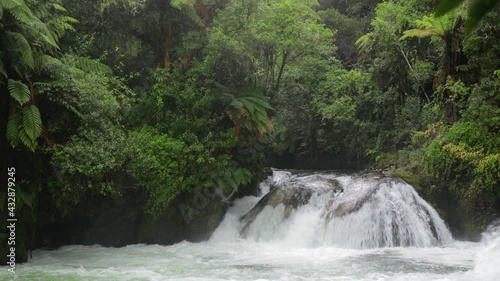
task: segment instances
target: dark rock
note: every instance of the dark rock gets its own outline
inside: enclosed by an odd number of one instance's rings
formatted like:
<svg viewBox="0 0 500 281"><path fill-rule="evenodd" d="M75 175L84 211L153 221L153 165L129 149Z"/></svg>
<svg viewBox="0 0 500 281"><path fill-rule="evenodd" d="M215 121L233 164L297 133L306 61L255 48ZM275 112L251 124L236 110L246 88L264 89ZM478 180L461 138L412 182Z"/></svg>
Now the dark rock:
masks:
<svg viewBox="0 0 500 281"><path fill-rule="evenodd" d="M56 248L62 245L73 244L90 245L97 244L108 247L120 247L132 244L141 243L170 245L185 240L196 242L208 239L223 218L227 205L218 198L211 198L203 208L197 209L190 207L197 212L188 221L183 218L180 200L175 201L162 215L155 217L143 213L141 206L134 198L120 199L108 199L102 199L100 203L95 202L83 207L90 211L85 214L81 213L73 217L54 224L46 225L41 234L40 241L38 247Z"/></svg>
<svg viewBox="0 0 500 281"><path fill-rule="evenodd" d="M249 227L263 209L267 206L275 207L282 203L285 207L285 217L288 217L293 210L308 203L312 195L326 193L332 191L335 193L343 191L338 182L334 180L330 180L326 186L322 188L311 189L310 187L307 187L300 183L290 182L283 186L276 186L267 194L246 214L240 218L244 225L240 233L241 237L246 237Z"/></svg>

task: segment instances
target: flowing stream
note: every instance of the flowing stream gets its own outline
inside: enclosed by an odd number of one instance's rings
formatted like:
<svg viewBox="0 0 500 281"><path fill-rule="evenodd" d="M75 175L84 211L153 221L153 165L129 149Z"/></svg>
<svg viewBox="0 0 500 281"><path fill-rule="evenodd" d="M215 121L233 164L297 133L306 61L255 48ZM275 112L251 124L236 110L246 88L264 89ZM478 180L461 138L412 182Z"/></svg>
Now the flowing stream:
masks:
<svg viewBox="0 0 500 281"><path fill-rule="evenodd" d="M56 251L37 250L33 254L34 258L28 263L17 266L17 275L11 276L5 269L0 274L0 280L194 280L198 281L225 280L265 281L270 280L419 280L500 281L500 223L490 226L479 243L455 241L435 210L419 196L412 187L399 179L379 174L304 173L275 170L270 178L261 184L261 197L249 196L236 200L209 241L201 243L184 242L170 246L146 245L133 245L121 248L108 248L97 246L66 246Z"/></svg>

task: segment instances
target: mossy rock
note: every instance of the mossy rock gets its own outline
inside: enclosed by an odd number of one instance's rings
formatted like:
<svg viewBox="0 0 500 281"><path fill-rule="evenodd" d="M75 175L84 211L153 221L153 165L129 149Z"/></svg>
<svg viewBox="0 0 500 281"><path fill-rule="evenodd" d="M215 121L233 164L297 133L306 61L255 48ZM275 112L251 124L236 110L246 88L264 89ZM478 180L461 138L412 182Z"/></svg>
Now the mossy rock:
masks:
<svg viewBox="0 0 500 281"><path fill-rule="evenodd" d="M409 184L415 188L418 192L422 192L423 188L421 184L423 179L419 176L405 170L399 169L391 169L390 171L390 175L398 177L402 179Z"/></svg>

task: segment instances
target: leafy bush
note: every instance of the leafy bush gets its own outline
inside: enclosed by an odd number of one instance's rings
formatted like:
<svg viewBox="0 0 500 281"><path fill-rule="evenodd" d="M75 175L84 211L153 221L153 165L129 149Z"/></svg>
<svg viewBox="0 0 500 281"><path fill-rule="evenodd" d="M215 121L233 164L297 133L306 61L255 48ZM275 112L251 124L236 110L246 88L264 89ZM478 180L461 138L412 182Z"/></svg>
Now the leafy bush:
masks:
<svg viewBox="0 0 500 281"><path fill-rule="evenodd" d="M442 181L447 182L449 187L458 193L472 199L476 199L480 196L485 197L492 203L500 199L500 138L498 133L490 131L487 125L467 122L457 122L450 129L440 135L427 147L425 153L426 159L426 168L429 173Z"/></svg>

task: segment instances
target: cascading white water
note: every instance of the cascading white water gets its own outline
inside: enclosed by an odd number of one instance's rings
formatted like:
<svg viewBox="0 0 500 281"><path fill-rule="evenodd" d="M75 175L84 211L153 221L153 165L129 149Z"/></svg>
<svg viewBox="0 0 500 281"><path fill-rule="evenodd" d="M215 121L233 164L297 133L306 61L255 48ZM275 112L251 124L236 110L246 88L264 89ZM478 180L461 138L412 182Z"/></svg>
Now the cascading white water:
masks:
<svg viewBox="0 0 500 281"><path fill-rule="evenodd" d="M429 204L423 200L411 186L399 179L379 174L349 175L339 175L332 173L292 173L284 171L274 171L274 173L262 186L267 189L273 189L235 226L235 218L243 213L232 216L233 238L239 232L248 240L282 243L307 247L330 246L359 249L400 246L427 247L446 244L452 241L451 235L443 221ZM223 222L222 228L226 227L224 231L220 229L214 236L214 240L220 233L227 233L227 222Z"/></svg>
<svg viewBox="0 0 500 281"><path fill-rule="evenodd" d="M477 259L475 267L473 272L477 279L486 280L496 281L500 280L500 269L499 265L500 259L500 219L490 225L487 230L483 234L482 243L483 241L483 248L477 255Z"/></svg>
<svg viewBox="0 0 500 281"><path fill-rule="evenodd" d="M500 275L500 221L492 225L485 233L481 243L453 241L446 227L433 209L417 195L413 189L400 180L380 175L345 175L330 173L300 173L276 170L270 178L261 184L262 196L249 196L235 200L222 222L209 241L200 243L182 242L171 246L149 245L132 245L121 248L108 248L97 246L65 246L56 251L36 250L28 263L17 266L15 277L5 270L0 270L0 280L81 281L137 280L156 281L389 281L499 281ZM416 247L389 247L398 245Z"/></svg>

